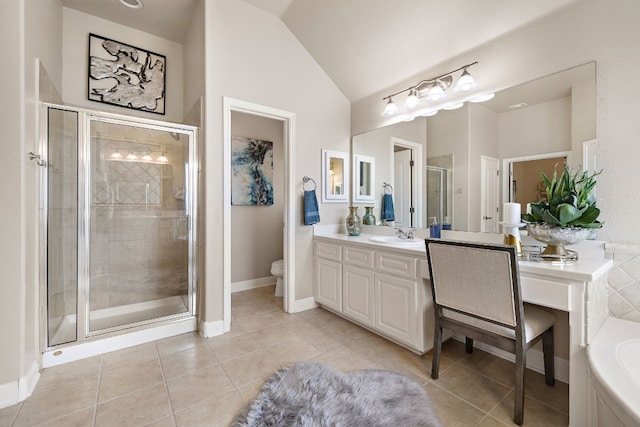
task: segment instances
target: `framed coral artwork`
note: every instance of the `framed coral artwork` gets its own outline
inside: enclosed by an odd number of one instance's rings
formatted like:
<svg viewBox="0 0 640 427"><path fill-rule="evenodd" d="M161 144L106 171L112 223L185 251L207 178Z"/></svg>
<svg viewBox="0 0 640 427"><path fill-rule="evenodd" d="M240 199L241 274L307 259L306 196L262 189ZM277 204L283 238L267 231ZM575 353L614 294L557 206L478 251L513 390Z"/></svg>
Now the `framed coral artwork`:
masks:
<svg viewBox="0 0 640 427"><path fill-rule="evenodd" d="M166 62L166 56L93 34L89 34L88 99L95 101L158 114L165 114Z"/></svg>

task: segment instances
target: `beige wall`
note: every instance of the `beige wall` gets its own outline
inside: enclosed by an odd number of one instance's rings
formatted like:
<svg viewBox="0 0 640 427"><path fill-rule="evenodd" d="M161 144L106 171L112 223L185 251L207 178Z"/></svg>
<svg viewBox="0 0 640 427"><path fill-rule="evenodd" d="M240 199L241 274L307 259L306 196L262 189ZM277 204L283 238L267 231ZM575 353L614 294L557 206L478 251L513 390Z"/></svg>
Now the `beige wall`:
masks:
<svg viewBox="0 0 640 427"><path fill-rule="evenodd" d="M283 244L284 198L286 193L284 176L285 172L283 139L284 129L282 121L232 111L231 120L232 136L260 139L273 142L273 176L274 198L273 206L231 206L231 282L235 282L270 277L271 262L283 258Z"/></svg>
<svg viewBox="0 0 640 427"><path fill-rule="evenodd" d="M0 3L1 38L0 49L8 60L2 61L0 68L3 84L3 96L0 105L0 121L2 144L5 150L0 162L3 177L0 190L5 208L0 211L0 222L2 226L2 237L0 245L0 266L2 274L0 282L0 341L4 350L0 356L0 406L26 397L35 384L39 351L38 318L38 247L37 222L38 218L37 179L39 167L26 156L29 151L38 151L36 93L37 58L41 59L55 85L61 88L61 42L62 26L60 2L56 0L33 2L22 0L7 0ZM25 29L39 29L26 33Z"/></svg>
<svg viewBox="0 0 640 427"><path fill-rule="evenodd" d="M3 82L3 100L0 104L0 125L3 130L1 136L4 153L0 158L0 167L3 172L3 178L0 182L0 192L6 204L15 208L0 210L2 240L0 238L0 268L3 273L0 289L0 324L5 326L0 329L0 340L4 347L12 350L0 352L0 384L16 381L23 373L24 345L21 340L24 332L25 310L24 292L27 285L24 275L24 259L25 244L23 232L25 212L22 200L21 176L23 169L29 165L23 156L25 146L24 129L15 125L20 123L24 115L24 108L15 108L24 104L24 95L21 81L25 63L18 61L0 61L0 72ZM20 12L21 2L17 0L0 2L0 14L3 18L0 27L0 50L8 57L23 59L23 54L16 40L16 34L20 34ZM16 100L10 103L4 100Z"/></svg>
<svg viewBox="0 0 640 427"><path fill-rule="evenodd" d="M147 33L68 8L63 8L64 31L63 36L63 66L64 72L62 93L65 104L103 111L175 122L183 122L183 49L182 45L152 35ZM88 100L87 95L88 67L88 41L89 33L108 38L166 56L166 82L165 111L164 115L140 111Z"/></svg>
<svg viewBox="0 0 640 427"><path fill-rule="evenodd" d="M499 119L496 113L484 107L480 104L475 104L469 103L469 125L470 129L469 152L469 191L468 195L469 217L469 231L481 231L481 210L482 164L481 157L485 156L493 158L499 158Z"/></svg>
<svg viewBox="0 0 640 427"><path fill-rule="evenodd" d="M635 160L640 156L640 133L634 113L640 109L640 99L621 82L634 79L633 71L640 62L640 52L631 41L640 37L636 19L640 11L640 3L632 0L616 0L608 2L585 0L509 34L424 72L418 78L445 72L462 64L477 60L479 64L474 67L474 77L486 90L499 90L593 60L597 60L596 123L598 146L598 166L605 170L599 178L598 203L602 210L602 217L607 223L598 233L598 238L614 242L640 243L640 226L633 215L640 210L640 199L629 198L628 194L634 194L637 181ZM352 133L359 133L385 124L380 112L383 106L380 100L385 94L407 87L417 79L410 79L355 103L352 110Z"/></svg>
<svg viewBox="0 0 640 427"><path fill-rule="evenodd" d="M206 307L203 320L209 322L221 320L223 315L222 236L223 193L222 97L226 96L295 113L294 158L294 175L290 178L298 186L300 198L295 201L295 247L289 249L296 257L296 281L295 285L296 299L311 297L313 272L312 227L304 226L302 219L302 176L307 175L319 182L321 175L321 149L348 151L350 137L349 102L279 19L243 2L231 0L212 0L205 3L206 109L205 197L207 222L205 240ZM321 224L331 224L343 221L344 205L321 204L320 208Z"/></svg>
<svg viewBox="0 0 640 427"><path fill-rule="evenodd" d="M499 114L499 122L500 158L504 159L571 150L572 131L571 98L568 97Z"/></svg>

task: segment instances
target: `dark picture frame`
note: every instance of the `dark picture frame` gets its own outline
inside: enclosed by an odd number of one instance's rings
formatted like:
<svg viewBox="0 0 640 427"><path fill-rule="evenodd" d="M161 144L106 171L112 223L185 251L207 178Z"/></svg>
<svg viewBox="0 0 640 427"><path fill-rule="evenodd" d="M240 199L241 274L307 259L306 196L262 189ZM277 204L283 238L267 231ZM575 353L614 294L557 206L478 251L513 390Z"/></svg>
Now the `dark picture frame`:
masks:
<svg viewBox="0 0 640 427"><path fill-rule="evenodd" d="M88 85L88 99L94 101L157 114L165 115L166 79L166 56L91 33L89 38Z"/></svg>

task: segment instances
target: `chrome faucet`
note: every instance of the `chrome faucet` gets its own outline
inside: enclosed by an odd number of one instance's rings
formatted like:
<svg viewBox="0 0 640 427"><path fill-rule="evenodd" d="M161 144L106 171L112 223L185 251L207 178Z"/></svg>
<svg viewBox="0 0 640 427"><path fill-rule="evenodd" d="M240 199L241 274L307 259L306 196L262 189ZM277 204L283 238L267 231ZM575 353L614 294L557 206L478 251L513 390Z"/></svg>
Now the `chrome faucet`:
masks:
<svg viewBox="0 0 640 427"><path fill-rule="evenodd" d="M405 231L401 228L397 227L399 228L395 228L396 237L400 239L413 239L414 237L413 232L414 234L415 228L410 228L406 231Z"/></svg>

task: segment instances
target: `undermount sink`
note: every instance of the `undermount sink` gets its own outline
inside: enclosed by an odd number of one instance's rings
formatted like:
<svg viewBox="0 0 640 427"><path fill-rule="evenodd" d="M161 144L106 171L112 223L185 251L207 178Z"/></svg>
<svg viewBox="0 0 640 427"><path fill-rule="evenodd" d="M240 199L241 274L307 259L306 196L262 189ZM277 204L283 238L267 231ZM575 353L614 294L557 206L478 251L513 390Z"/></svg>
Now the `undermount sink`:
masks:
<svg viewBox="0 0 640 427"><path fill-rule="evenodd" d="M371 241L377 243L389 244L399 246L424 246L425 244L423 239L402 239L395 236L373 236L368 238Z"/></svg>

